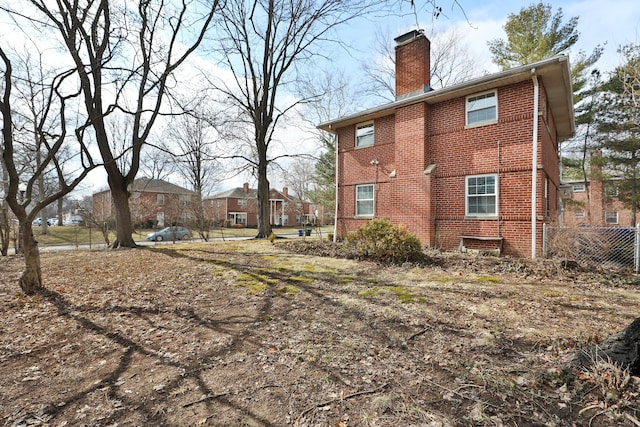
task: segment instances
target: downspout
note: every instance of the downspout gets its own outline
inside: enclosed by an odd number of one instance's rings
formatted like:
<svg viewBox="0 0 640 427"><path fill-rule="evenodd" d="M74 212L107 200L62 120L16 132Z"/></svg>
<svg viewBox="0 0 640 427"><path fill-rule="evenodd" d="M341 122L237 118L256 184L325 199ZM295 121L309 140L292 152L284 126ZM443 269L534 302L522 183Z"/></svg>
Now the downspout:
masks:
<svg viewBox="0 0 640 427"><path fill-rule="evenodd" d="M537 221L537 193L537 174L538 152L538 124L539 94L539 83L537 77L535 68L531 68L531 72L534 89L533 123L532 152L532 177L531 200L531 258L536 259L536 253Z"/></svg>
<svg viewBox="0 0 640 427"><path fill-rule="evenodd" d="M337 231L338 209L338 184L339 170L338 151L339 139L336 135L335 148L334 147L335 152L334 154L335 168L335 202L334 221L334 225L333 242L337 242Z"/></svg>

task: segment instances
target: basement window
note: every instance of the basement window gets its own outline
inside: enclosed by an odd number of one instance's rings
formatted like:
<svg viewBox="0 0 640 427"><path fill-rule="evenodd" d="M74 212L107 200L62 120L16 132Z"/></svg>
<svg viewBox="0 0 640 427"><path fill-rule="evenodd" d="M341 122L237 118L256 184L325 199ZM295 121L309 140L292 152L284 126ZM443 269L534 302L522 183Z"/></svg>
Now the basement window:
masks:
<svg viewBox="0 0 640 427"><path fill-rule="evenodd" d="M374 124L372 120L371 122L363 123L356 126L356 147L360 147L369 146L374 144Z"/></svg>
<svg viewBox="0 0 640 427"><path fill-rule="evenodd" d="M466 127L472 127L495 123L497 122L497 91L492 91L467 97L466 100Z"/></svg>

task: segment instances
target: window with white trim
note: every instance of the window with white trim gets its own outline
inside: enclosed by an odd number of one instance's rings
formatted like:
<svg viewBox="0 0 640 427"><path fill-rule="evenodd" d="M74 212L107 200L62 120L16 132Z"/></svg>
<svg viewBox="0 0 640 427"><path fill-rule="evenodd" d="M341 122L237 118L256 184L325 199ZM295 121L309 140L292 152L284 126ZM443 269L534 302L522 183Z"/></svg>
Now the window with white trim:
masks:
<svg viewBox="0 0 640 427"><path fill-rule="evenodd" d="M466 126L477 126L485 124L495 123L497 120L497 93L495 90L490 92L469 96L466 99Z"/></svg>
<svg viewBox="0 0 640 427"><path fill-rule="evenodd" d="M164 194L157 194L157 205L159 206L163 206L165 203L165 199Z"/></svg>
<svg viewBox="0 0 640 427"><path fill-rule="evenodd" d="M608 224L618 224L618 212L606 212L605 215L605 223Z"/></svg>
<svg viewBox="0 0 640 427"><path fill-rule="evenodd" d="M586 191L586 188L584 184L575 184L577 185L573 185L572 190L573 188L573 192L582 192Z"/></svg>
<svg viewBox="0 0 640 427"><path fill-rule="evenodd" d="M374 144L374 125L373 121L369 122L356 125L356 147L360 147L369 146Z"/></svg>
<svg viewBox="0 0 640 427"><path fill-rule="evenodd" d="M247 200L245 199L238 199L238 206L246 206L247 204Z"/></svg>
<svg viewBox="0 0 640 427"><path fill-rule="evenodd" d="M373 217L374 213L374 184L367 184L365 185L358 185L355 187L356 195L356 216Z"/></svg>
<svg viewBox="0 0 640 427"><path fill-rule="evenodd" d="M583 211L575 211L574 214L575 217L578 218L584 218L585 216L585 212Z"/></svg>
<svg viewBox="0 0 640 427"><path fill-rule="evenodd" d="M605 187L605 192L606 196L611 197L618 197L619 193L618 187L614 185L608 185L606 186Z"/></svg>
<svg viewBox="0 0 640 427"><path fill-rule="evenodd" d="M497 216L498 191L498 177L495 173L490 175L466 176L465 197L465 204L466 206L465 215L472 217L493 217Z"/></svg>
<svg viewBox="0 0 640 427"><path fill-rule="evenodd" d="M227 215L229 215L228 219L230 220L231 225L242 225L246 226L247 222L247 213L241 212L231 212Z"/></svg>

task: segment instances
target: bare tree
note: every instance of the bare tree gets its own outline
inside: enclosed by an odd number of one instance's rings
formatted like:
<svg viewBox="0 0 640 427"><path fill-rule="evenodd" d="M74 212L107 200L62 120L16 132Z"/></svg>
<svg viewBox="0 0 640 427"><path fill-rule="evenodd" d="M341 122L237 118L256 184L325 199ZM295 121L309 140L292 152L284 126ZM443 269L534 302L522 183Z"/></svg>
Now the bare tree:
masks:
<svg viewBox="0 0 640 427"><path fill-rule="evenodd" d="M428 37L431 43L430 67L431 71L431 87L436 89L462 82L471 78L478 72L477 65L478 61L458 29L453 28L444 32L432 32ZM368 59L363 65L367 78L364 84L366 94L378 97L386 101L395 101L395 54L394 43L388 32L384 34L377 30L373 58Z"/></svg>
<svg viewBox="0 0 640 427"><path fill-rule="evenodd" d="M41 29L55 29L74 65L74 75L81 90L86 121L77 131L78 138L95 141L102 157L116 213L116 237L112 247L125 246L134 247L132 218L129 206L129 187L139 170L141 151L159 117L164 113L163 107L175 82L172 77L176 71L199 46L214 17L218 2L148 0L136 2L136 8L130 8L130 3L119 2L115 4L107 0L60 1L28 0L41 15L29 17L28 23ZM108 132L111 116L117 111L126 116L130 124L130 133L118 152ZM16 12L14 16L17 21L25 16ZM126 156L126 162L119 161Z"/></svg>
<svg viewBox="0 0 640 427"><path fill-rule="evenodd" d="M218 38L221 45L220 53L224 63L233 73L232 82L211 81L213 87L223 92L227 99L237 108L239 121L250 130L255 157L245 159L254 164L258 185L259 221L257 238L267 238L271 232L269 209L269 191L268 166L277 159L268 155L275 131L290 111L300 104L308 101L312 95L299 99L286 99L285 95L292 93L300 69L323 57L321 47L326 47L333 34L333 30L355 18L366 14L386 2L374 0L357 0L346 2L339 0L312 0L308 1L268 0L263 1L229 0L221 11L222 21Z"/></svg>
<svg viewBox="0 0 640 427"><path fill-rule="evenodd" d="M73 102L80 93L76 90L65 92L67 80L71 73L64 72L54 77L47 85L47 98L34 130L35 138L43 144L43 156L36 170L29 175L20 166L20 146L14 137L14 102L19 103L14 92L14 85L16 78L13 73L12 61L4 48L0 47L0 56L3 66L3 90L0 100L0 112L2 116L2 136L3 140L2 157L8 180L6 187L5 200L18 220L20 240L25 262L25 269L18 283L26 294L31 294L43 288L40 264L39 250L32 229L32 221L38 212L54 201L72 191L96 165L91 157L87 148L79 139L77 149L80 154L76 174L71 178L67 178L60 170L56 170L59 177L64 177L58 190L43 198L33 199L34 189L43 173L50 167L59 168L59 163L53 161L67 140L67 120L66 113L67 103Z"/></svg>
<svg viewBox="0 0 640 427"><path fill-rule="evenodd" d="M158 146L151 144L143 152L140 159L140 174L148 178L153 179L167 180L175 171L177 169L172 156L166 149L159 148Z"/></svg>
<svg viewBox="0 0 640 427"><path fill-rule="evenodd" d="M192 203L191 209L193 214L190 224L203 240L208 241L211 222L205 216L202 200L203 196L211 192L222 178L223 167L217 157L216 149L220 141L219 127L215 114L208 114L205 110L206 100L199 97L192 102L196 107L187 109L189 113L174 117L165 131L164 144L166 151L171 153L175 169L188 183L188 187L196 193L196 199Z"/></svg>
<svg viewBox="0 0 640 427"><path fill-rule="evenodd" d="M325 122L337 117L341 117L352 112L355 106L352 100L356 97L353 87L344 74L326 71L317 76L304 78L299 90L300 93L311 93L322 94L308 104L304 112L303 119L315 126L319 123ZM337 135L317 129L317 137L322 151L316 158L315 164L309 169L314 171L311 178L313 185L306 194L315 203L322 204L326 212L334 212L335 208L336 159L335 154Z"/></svg>

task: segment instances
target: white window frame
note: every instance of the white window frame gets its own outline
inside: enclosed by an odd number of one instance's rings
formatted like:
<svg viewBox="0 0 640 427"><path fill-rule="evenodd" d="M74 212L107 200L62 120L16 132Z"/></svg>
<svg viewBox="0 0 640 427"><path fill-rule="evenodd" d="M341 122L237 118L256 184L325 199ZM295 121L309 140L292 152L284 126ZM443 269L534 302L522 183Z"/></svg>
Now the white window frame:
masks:
<svg viewBox="0 0 640 427"><path fill-rule="evenodd" d="M355 130L356 135L355 138L355 144L356 148L365 147L374 145L375 133L374 121L372 121L361 123L356 125Z"/></svg>
<svg viewBox="0 0 640 427"><path fill-rule="evenodd" d="M157 205L160 206L164 206L165 202L165 195L161 193L157 194Z"/></svg>
<svg viewBox="0 0 640 427"><path fill-rule="evenodd" d="M586 190L586 185L584 184L574 184L572 187L572 191L575 192L585 192Z"/></svg>
<svg viewBox="0 0 640 427"><path fill-rule="evenodd" d="M247 199L238 199L238 206L246 206L247 204Z"/></svg>
<svg viewBox="0 0 640 427"><path fill-rule="evenodd" d="M611 198L618 197L619 195L619 190L617 186L612 185L609 185L605 186L605 192L606 196Z"/></svg>
<svg viewBox="0 0 640 427"><path fill-rule="evenodd" d="M574 213L574 217L579 218L584 218L586 216L584 211L575 211Z"/></svg>
<svg viewBox="0 0 640 427"><path fill-rule="evenodd" d="M245 212L229 212L229 218L232 222L232 225L242 225L247 226L247 213Z"/></svg>
<svg viewBox="0 0 640 427"><path fill-rule="evenodd" d="M375 184L364 184L360 185L355 185L355 217L365 217L370 218L375 215ZM363 189L370 186L372 198L360 199L359 189ZM366 206L370 206L370 210L363 211L362 207Z"/></svg>
<svg viewBox="0 0 640 427"><path fill-rule="evenodd" d="M472 218L497 218L498 214L499 192L499 178L497 174L485 174L481 175L471 175L465 177L465 217ZM487 198L494 197L493 212L486 213L470 212L470 204L469 202L471 197L478 198ZM479 179L480 178L493 178L493 192L491 193L470 194L470 181Z"/></svg>
<svg viewBox="0 0 640 427"><path fill-rule="evenodd" d="M617 211L613 211L615 212L605 212L605 224L616 225L619 223L619 216Z"/></svg>
<svg viewBox="0 0 640 427"><path fill-rule="evenodd" d="M488 91L467 96L465 100L465 127L474 127L497 123L498 117L498 95L497 90ZM481 118L470 121L469 117L471 113L490 110L492 109L496 112L493 118Z"/></svg>

